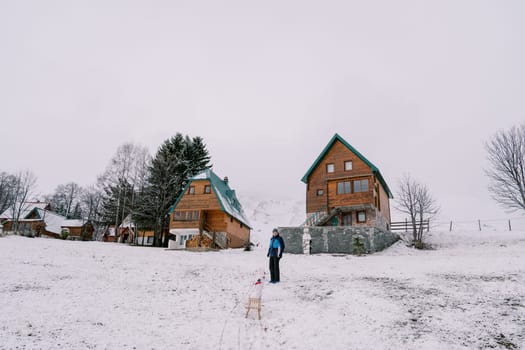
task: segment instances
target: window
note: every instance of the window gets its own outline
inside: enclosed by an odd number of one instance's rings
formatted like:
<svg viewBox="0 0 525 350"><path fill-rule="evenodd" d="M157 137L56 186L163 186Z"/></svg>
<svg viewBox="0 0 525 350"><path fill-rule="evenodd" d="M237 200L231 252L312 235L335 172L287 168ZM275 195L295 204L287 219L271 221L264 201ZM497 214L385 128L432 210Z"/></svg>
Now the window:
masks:
<svg viewBox="0 0 525 350"><path fill-rule="evenodd" d="M186 219L186 212L182 211L180 215L180 220L185 221Z"/></svg>
<svg viewBox="0 0 525 350"><path fill-rule="evenodd" d="M190 186L189 188L189 192L187 193L191 194L195 194L195 188L194 186Z"/></svg>
<svg viewBox="0 0 525 350"><path fill-rule="evenodd" d="M368 180L366 179L362 180L355 180L354 183L354 192L368 192Z"/></svg>
<svg viewBox="0 0 525 350"><path fill-rule="evenodd" d="M337 194L342 194L351 193L351 183L350 181L347 181L343 182L338 182L337 185Z"/></svg>
<svg viewBox="0 0 525 350"><path fill-rule="evenodd" d="M194 211L193 214L193 220L195 220L195 221L199 219L199 211Z"/></svg>
<svg viewBox="0 0 525 350"><path fill-rule="evenodd" d="M362 223L366 222L366 212L364 211L361 211L357 212L357 221L358 223Z"/></svg>
<svg viewBox="0 0 525 350"><path fill-rule="evenodd" d="M327 167L327 173L334 173L335 167L334 169L334 164L332 163L328 163L326 167Z"/></svg>
<svg viewBox="0 0 525 350"><path fill-rule="evenodd" d="M147 238L147 244L153 244L154 237L150 236L148 237Z"/></svg>
<svg viewBox="0 0 525 350"><path fill-rule="evenodd" d="M324 194L324 190L322 189L318 189L316 193L318 197L319 196L322 196Z"/></svg>
<svg viewBox="0 0 525 350"><path fill-rule="evenodd" d="M174 212L174 220L178 221L179 219L180 221L180 213L181 212L178 211Z"/></svg>
<svg viewBox="0 0 525 350"><path fill-rule="evenodd" d="M187 219L188 221L192 221L193 219L193 213L194 212L191 211L187 212Z"/></svg>
<svg viewBox="0 0 525 350"><path fill-rule="evenodd" d="M345 169L345 171L349 171L352 170L353 166L352 168L352 161L345 161L344 165Z"/></svg>
<svg viewBox="0 0 525 350"><path fill-rule="evenodd" d="M344 215L343 216L343 226L350 226L352 222L352 218L351 214L346 214Z"/></svg>
<svg viewBox="0 0 525 350"><path fill-rule="evenodd" d="M211 193L211 186L209 185L205 185L204 192L206 194L207 194Z"/></svg>

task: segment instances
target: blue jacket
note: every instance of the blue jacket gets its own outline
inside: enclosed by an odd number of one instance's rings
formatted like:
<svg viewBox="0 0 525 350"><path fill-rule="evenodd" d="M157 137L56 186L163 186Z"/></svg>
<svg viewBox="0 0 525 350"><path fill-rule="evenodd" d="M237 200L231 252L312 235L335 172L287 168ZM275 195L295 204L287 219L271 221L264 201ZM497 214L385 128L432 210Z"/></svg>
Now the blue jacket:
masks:
<svg viewBox="0 0 525 350"><path fill-rule="evenodd" d="M282 237L278 236L271 238L269 248L267 255L267 256L272 257L282 257L282 254L285 246Z"/></svg>

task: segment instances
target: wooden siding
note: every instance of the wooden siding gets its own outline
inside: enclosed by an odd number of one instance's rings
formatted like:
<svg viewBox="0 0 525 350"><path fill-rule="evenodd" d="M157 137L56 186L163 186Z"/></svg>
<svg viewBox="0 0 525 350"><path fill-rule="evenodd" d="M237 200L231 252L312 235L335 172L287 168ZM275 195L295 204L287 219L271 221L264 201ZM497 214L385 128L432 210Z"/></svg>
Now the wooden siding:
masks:
<svg viewBox="0 0 525 350"><path fill-rule="evenodd" d="M243 247L249 242L250 236L250 229L239 221L233 218L228 215L229 219L227 221L227 225L226 232L228 232L229 243L229 247L234 248L238 248Z"/></svg>
<svg viewBox="0 0 525 350"><path fill-rule="evenodd" d="M389 197L385 190L378 181L375 182L378 184L379 192L379 207L378 209L380 214L380 216L381 214L388 224L389 223L391 222L391 217L390 204Z"/></svg>
<svg viewBox="0 0 525 350"><path fill-rule="evenodd" d="M145 230L139 230L137 233L137 238L148 237L154 237L154 231L152 230L143 231Z"/></svg>
<svg viewBox="0 0 525 350"><path fill-rule="evenodd" d="M317 168L313 170L308 179L307 189L306 208L307 213L326 210L336 206L345 205L352 205L349 203L355 203L359 204L366 203L373 203L372 186L373 173L369 166L353 153L342 143L337 139L333 145L320 162ZM365 196L363 193L351 194L337 195L337 180L342 181L351 178L369 178L369 191ZM352 170L345 172L345 161L352 161ZM334 164L334 173L327 173L327 164ZM321 197L316 194L319 188L325 192Z"/></svg>
<svg viewBox="0 0 525 350"><path fill-rule="evenodd" d="M83 228L84 227L67 227L65 226L61 228L67 228L69 231L69 236L82 238ZM85 239L88 240L92 240L93 234L93 228L91 225L87 225L86 230L86 235Z"/></svg>
<svg viewBox="0 0 525 350"><path fill-rule="evenodd" d="M176 210L220 210L220 205L217 199L215 194L213 192L213 188L211 189L211 193L206 194L204 191L205 186L210 184L209 180L194 180L191 185L195 187L195 194L189 194L187 190L177 205Z"/></svg>
<svg viewBox="0 0 525 350"><path fill-rule="evenodd" d="M211 193L205 194L205 186L211 186L210 180L194 180L190 186L194 186L195 190L195 194L189 194L187 190L174 210L170 218L170 229L175 229L200 228L201 222L205 230L209 232L226 232L229 240L229 248L238 248L242 247L249 241L250 235L250 229L227 213L222 211L212 186ZM176 211L199 211L199 220L174 220Z"/></svg>
<svg viewBox="0 0 525 350"><path fill-rule="evenodd" d="M28 228L37 236L43 235L54 238L59 238L59 234L54 233L46 230L45 227L46 225L44 221L39 220L33 221L29 221L19 220L18 225L20 232ZM12 220L9 220L3 223L3 232L12 231L13 229L13 224L14 224Z"/></svg>
<svg viewBox="0 0 525 350"><path fill-rule="evenodd" d="M328 181L328 207L329 209L337 207L346 206L356 205L368 203L373 203L373 194L371 186L372 181L372 177L360 177L354 178L348 178L337 180L332 180ZM368 180L368 191L364 192L337 194L337 184L342 181L366 180L364 179Z"/></svg>

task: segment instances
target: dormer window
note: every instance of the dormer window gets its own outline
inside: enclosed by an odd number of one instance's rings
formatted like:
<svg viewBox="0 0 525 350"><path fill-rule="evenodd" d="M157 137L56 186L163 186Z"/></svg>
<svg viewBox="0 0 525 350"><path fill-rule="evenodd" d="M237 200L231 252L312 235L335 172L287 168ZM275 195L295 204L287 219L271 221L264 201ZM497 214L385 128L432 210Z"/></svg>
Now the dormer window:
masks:
<svg viewBox="0 0 525 350"><path fill-rule="evenodd" d="M209 185L205 185L204 192L206 194L210 194L211 192L211 186Z"/></svg>
<svg viewBox="0 0 525 350"><path fill-rule="evenodd" d="M329 163L326 165L327 173L334 173L335 169L334 165L333 163Z"/></svg>
<svg viewBox="0 0 525 350"><path fill-rule="evenodd" d="M345 161L344 164L345 171L350 171L354 168L353 167L352 161Z"/></svg>
<svg viewBox="0 0 525 350"><path fill-rule="evenodd" d="M191 195L195 194L195 188L194 186L190 186L189 189L188 193Z"/></svg>

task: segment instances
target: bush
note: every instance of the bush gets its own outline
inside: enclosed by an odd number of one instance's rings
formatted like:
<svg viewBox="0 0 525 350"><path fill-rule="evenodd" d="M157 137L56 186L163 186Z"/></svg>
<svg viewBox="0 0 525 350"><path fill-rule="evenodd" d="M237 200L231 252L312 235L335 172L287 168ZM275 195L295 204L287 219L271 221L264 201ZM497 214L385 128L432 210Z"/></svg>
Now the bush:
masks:
<svg viewBox="0 0 525 350"><path fill-rule="evenodd" d="M362 255L367 253L365 245L363 244L359 238L360 237L354 237L352 242L353 248L352 253L356 255Z"/></svg>
<svg viewBox="0 0 525 350"><path fill-rule="evenodd" d="M65 240L67 239L69 235L69 231L65 229L64 228L61 232L60 237L61 239Z"/></svg>

